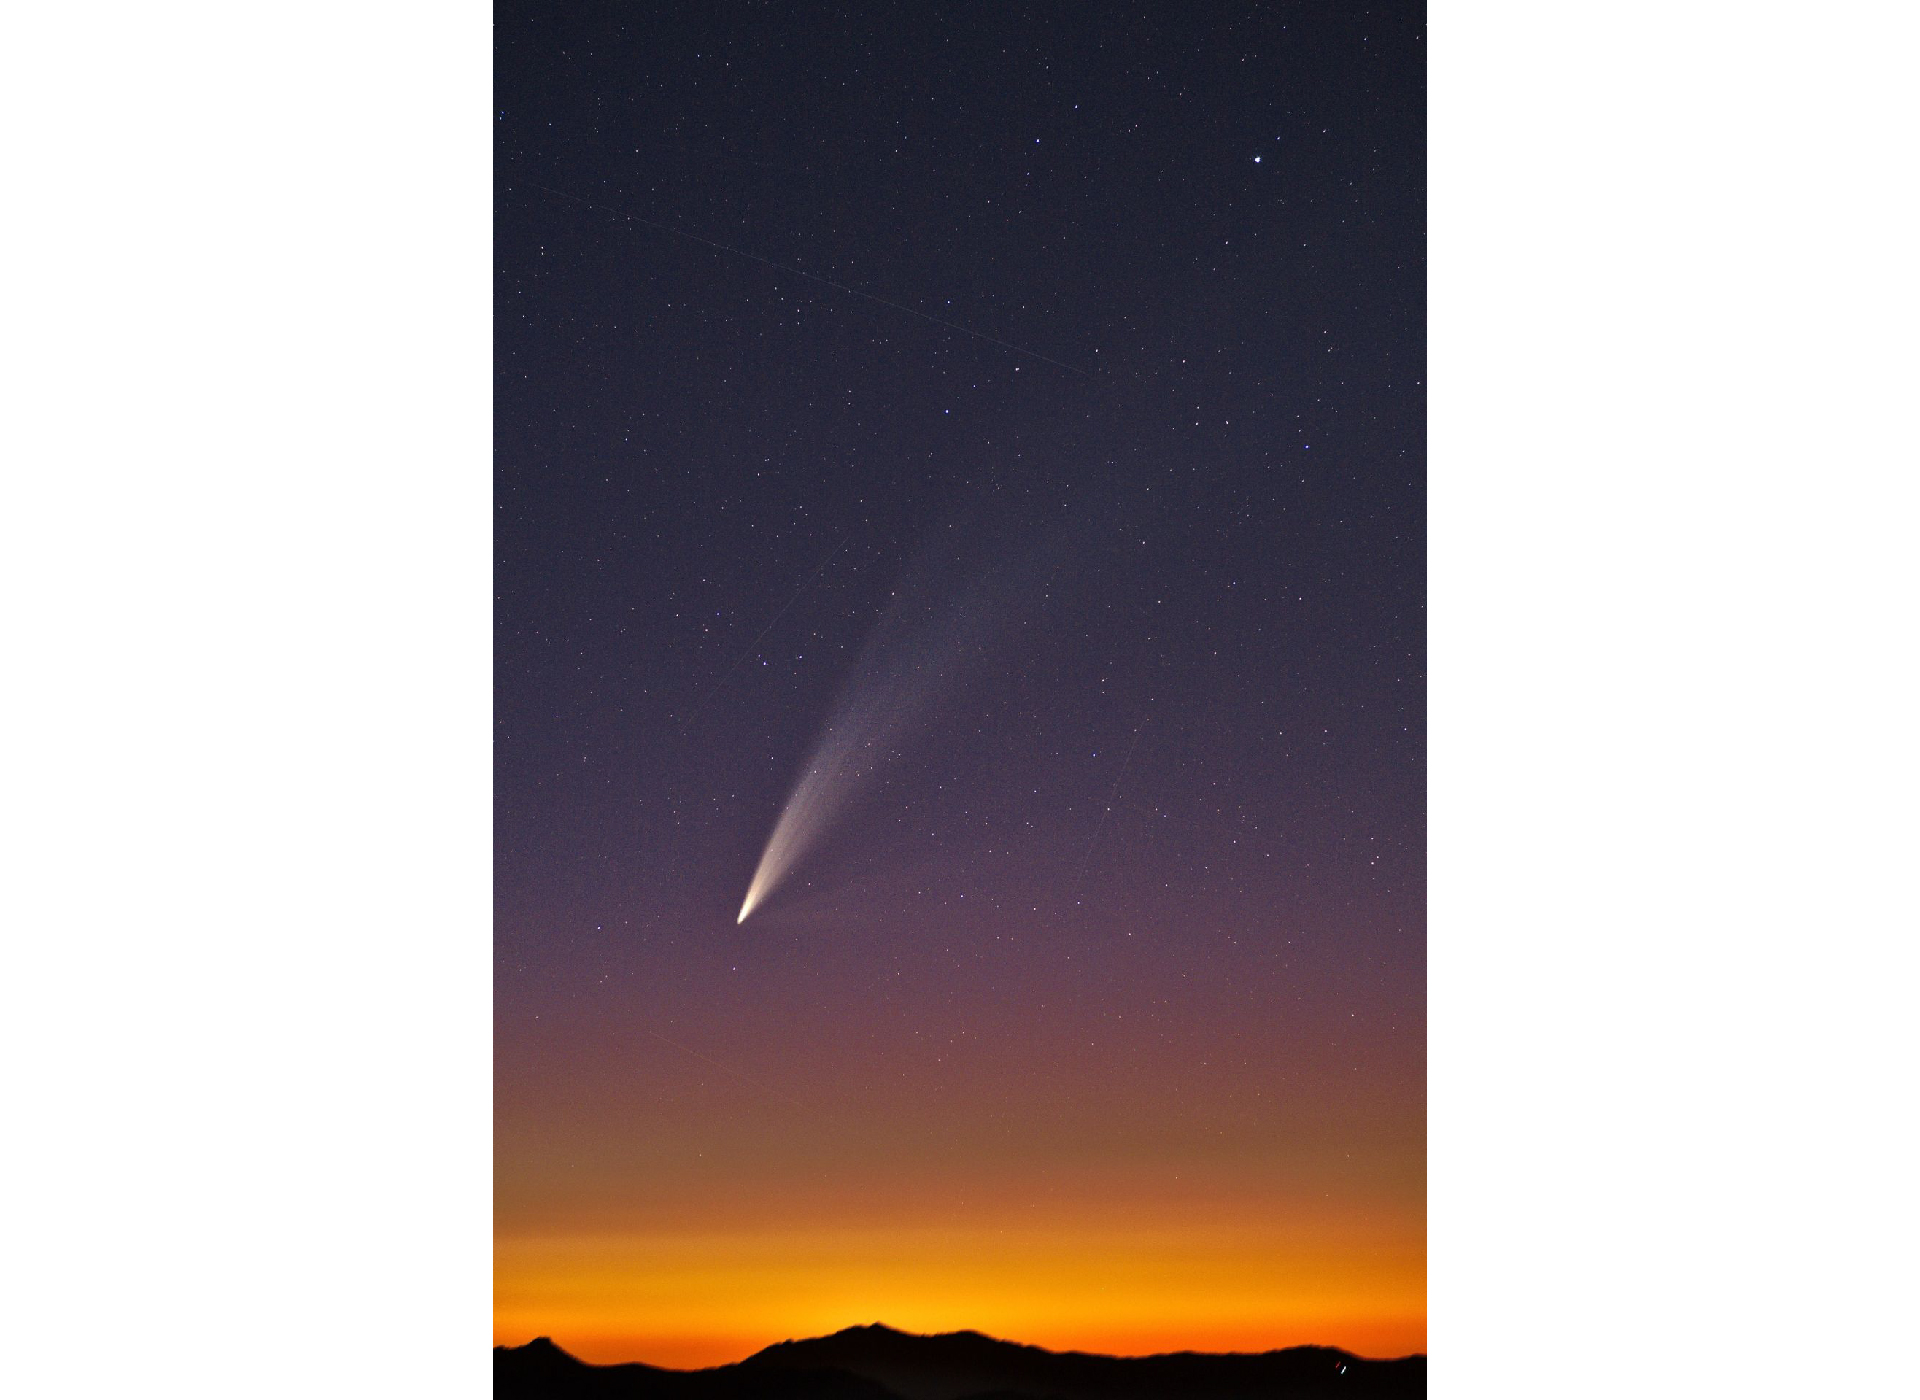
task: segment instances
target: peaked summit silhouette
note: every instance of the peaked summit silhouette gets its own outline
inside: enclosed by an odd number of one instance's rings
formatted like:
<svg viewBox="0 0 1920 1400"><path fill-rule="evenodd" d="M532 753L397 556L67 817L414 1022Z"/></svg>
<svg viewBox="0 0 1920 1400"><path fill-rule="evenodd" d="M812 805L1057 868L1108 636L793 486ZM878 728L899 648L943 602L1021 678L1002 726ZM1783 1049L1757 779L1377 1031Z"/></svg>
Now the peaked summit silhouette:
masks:
<svg viewBox="0 0 1920 1400"><path fill-rule="evenodd" d="M737 1363L689 1372L632 1363L599 1367L579 1360L543 1336L519 1348L494 1348L495 1395L500 1400L875 1400L1253 1400L1306 1400L1342 1396L1394 1400L1426 1394L1426 1359L1422 1354L1394 1360L1369 1360L1335 1348L1306 1346L1262 1353L1215 1354L1184 1352L1133 1358L1051 1351L965 1331L926 1336L905 1333L877 1323L818 1338L777 1343Z"/></svg>

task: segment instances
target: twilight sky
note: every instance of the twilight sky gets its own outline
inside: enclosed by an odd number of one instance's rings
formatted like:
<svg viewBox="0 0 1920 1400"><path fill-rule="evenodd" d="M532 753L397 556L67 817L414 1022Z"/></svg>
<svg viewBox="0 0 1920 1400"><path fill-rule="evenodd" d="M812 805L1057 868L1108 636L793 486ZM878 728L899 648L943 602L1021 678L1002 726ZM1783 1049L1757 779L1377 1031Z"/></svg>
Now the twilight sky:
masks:
<svg viewBox="0 0 1920 1400"><path fill-rule="evenodd" d="M1419 5L1064 7L718 7L697 15L611 7L580 18L508 3L497 10L496 1340L547 1334L585 1358L702 1365L862 1321L1122 1352L1329 1343L1380 1356L1425 1349L1423 15ZM773 887L736 923L762 853L806 772Z"/></svg>

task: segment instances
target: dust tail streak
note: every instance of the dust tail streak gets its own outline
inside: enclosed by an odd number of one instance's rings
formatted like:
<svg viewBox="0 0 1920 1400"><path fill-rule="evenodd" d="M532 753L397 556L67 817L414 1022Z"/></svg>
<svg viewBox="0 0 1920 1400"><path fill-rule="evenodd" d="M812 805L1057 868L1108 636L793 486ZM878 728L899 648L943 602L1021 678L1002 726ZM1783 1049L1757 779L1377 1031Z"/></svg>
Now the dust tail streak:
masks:
<svg viewBox="0 0 1920 1400"><path fill-rule="evenodd" d="M751 880L736 922L741 923L778 889L850 803L906 726L925 709L942 669L925 656L918 665L895 668L869 664L835 709L833 717L800 773L774 827Z"/></svg>

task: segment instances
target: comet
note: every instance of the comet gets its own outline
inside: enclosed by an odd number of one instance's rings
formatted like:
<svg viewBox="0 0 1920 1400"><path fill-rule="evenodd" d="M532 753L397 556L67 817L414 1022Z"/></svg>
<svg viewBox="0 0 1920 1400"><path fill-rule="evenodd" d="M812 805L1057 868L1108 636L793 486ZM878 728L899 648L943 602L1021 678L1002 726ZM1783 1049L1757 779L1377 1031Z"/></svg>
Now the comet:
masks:
<svg viewBox="0 0 1920 1400"><path fill-rule="evenodd" d="M800 771L762 852L735 922L741 925L775 894L851 806L969 656L978 655L993 619L1005 615L1007 599L1029 578L1033 566L1023 559L1003 557L998 566L978 574L971 588L952 589L952 567L922 559L913 587L903 587L877 624L819 738ZM958 595L958 601L938 607L930 600Z"/></svg>
<svg viewBox="0 0 1920 1400"><path fill-rule="evenodd" d="M876 709L856 705L844 709L829 726L802 771L774 827L747 890L737 920L740 925L784 881L882 756L889 726Z"/></svg>
<svg viewBox="0 0 1920 1400"><path fill-rule="evenodd" d="M847 807L914 718L923 712L945 668L939 664L944 647L915 648L905 657L883 639L867 648L852 684L836 706L822 736L803 766L773 829L746 892L736 923L741 925L783 883Z"/></svg>

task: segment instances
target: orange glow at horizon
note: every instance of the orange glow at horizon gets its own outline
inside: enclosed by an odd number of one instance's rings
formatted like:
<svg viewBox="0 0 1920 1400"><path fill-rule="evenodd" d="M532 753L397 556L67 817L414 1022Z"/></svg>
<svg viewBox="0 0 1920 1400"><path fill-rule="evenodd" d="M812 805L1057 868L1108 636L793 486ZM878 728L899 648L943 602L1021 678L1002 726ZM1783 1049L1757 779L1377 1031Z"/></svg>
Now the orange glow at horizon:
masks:
<svg viewBox="0 0 1920 1400"><path fill-rule="evenodd" d="M1312 1343L1388 1358L1426 1351L1424 1033L1417 1013L1371 1013L1355 998L1278 1004L1276 989L1174 966L1177 1001L1151 973L1176 948L1141 937L1113 947L1093 987L1078 966L1024 961L1019 982L993 980L961 997L949 968L932 987L889 981L881 999L838 989L806 972L810 944L768 940L713 1009L697 1001L713 985L642 976L566 1006L564 1015L507 1022L495 1091L495 1344L518 1345L543 1335L585 1360L693 1368L737 1362L770 1344L877 1322L918 1334L968 1330L1046 1348L1134 1355L1187 1350L1256 1352Z"/></svg>
<svg viewBox="0 0 1920 1400"><path fill-rule="evenodd" d="M1033 1345L1124 1354L1177 1350L1260 1351L1306 1343L1336 1345L1367 1356L1395 1356L1425 1351L1425 1260L1420 1222L1385 1230L1286 1230L1276 1222L1161 1229L1141 1219L1049 1229L992 1227L566 1236L502 1238L496 1246L495 1342L512 1346L544 1334L585 1360L693 1367L734 1362L770 1343L876 1321L918 1334L967 1329Z"/></svg>
<svg viewBox="0 0 1920 1400"><path fill-rule="evenodd" d="M969 1330L1052 1349L1132 1354L1189 1350L1254 1352L1311 1343L1381 1358L1425 1352L1425 1130L1417 1041L1399 1058L1374 1051L1360 1072L1286 1032L1215 1017L1182 1073L1178 1050L1143 1041L1123 1070L1067 1046L1042 1054L1047 1024L1021 1038L954 1037L907 1070L847 1036L831 1007L809 1008L799 1034L770 1017L742 1017L724 1036L675 1028L681 1045L576 1018L552 1044L562 1054L502 1077L496 1130L495 1343L515 1346L544 1335L584 1360L691 1368L736 1362L770 1344L877 1322L916 1334ZM782 1054L779 1031L809 1052Z"/></svg>

